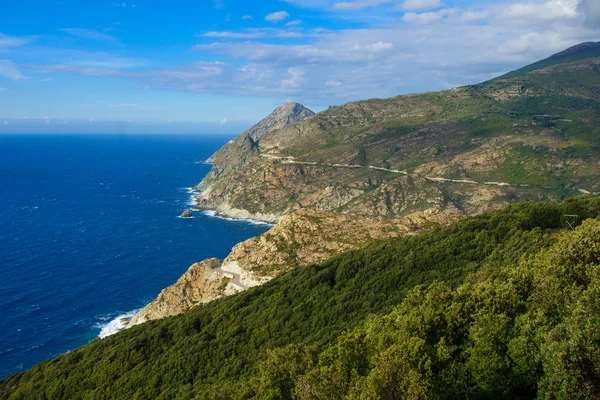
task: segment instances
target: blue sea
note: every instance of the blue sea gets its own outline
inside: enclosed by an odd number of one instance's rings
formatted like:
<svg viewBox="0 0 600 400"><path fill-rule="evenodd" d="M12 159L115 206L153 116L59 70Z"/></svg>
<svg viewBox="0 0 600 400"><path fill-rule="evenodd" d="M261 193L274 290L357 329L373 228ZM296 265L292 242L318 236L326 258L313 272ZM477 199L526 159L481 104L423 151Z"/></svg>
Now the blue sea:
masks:
<svg viewBox="0 0 600 400"><path fill-rule="evenodd" d="M193 219L178 218L182 211L190 207L190 188L199 182L211 167L197 162L207 158L231 137L200 135L82 135L66 136L29 135L0 135L0 378L88 343L120 315L131 313L147 304L165 287L173 283L193 263L211 257L224 258L236 243L265 232L268 226L241 221L224 220L196 212Z"/></svg>

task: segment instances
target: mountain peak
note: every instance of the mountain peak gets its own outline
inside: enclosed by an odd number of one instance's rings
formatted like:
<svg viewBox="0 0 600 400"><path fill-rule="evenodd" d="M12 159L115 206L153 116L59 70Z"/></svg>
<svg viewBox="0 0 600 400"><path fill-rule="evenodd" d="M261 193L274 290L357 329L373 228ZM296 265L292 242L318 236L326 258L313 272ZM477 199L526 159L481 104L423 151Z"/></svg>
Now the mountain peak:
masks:
<svg viewBox="0 0 600 400"><path fill-rule="evenodd" d="M250 128L241 135L243 136L248 135L255 141L267 133L301 121L315 114L314 112L305 107L301 104L294 102L290 102L277 108L265 118Z"/></svg>

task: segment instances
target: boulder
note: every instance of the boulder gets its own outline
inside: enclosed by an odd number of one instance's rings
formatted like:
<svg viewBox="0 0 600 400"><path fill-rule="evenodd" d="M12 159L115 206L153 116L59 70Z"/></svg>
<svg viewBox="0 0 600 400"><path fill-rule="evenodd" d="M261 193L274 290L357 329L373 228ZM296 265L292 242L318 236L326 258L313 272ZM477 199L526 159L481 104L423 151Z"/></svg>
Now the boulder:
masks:
<svg viewBox="0 0 600 400"><path fill-rule="evenodd" d="M185 219L193 218L193 214L192 210L186 210L181 214L181 218L187 218Z"/></svg>

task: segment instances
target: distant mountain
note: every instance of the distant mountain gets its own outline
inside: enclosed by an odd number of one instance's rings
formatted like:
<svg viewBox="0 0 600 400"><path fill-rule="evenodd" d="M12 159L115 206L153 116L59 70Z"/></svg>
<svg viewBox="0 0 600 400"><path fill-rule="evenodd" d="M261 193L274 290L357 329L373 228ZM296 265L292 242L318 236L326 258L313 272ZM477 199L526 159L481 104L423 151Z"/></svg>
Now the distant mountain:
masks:
<svg viewBox="0 0 600 400"><path fill-rule="evenodd" d="M257 140L265 134L274 130L280 129L292 124L299 122L314 115L315 113L299 103L291 102L277 108L268 116L243 133L250 136L253 140Z"/></svg>
<svg viewBox="0 0 600 400"><path fill-rule="evenodd" d="M238 138L235 150L215 160L212 170L198 188L201 192L198 207L214 209L224 214L243 215L273 221L298 209L307 208L380 217L400 217L416 211L445 210L471 215L500 207L515 201L563 198L580 193L600 193L600 70L600 43L584 43L502 77L480 84L433 93L413 94L386 99L365 100L330 108L306 120L265 134L257 140Z"/></svg>
<svg viewBox="0 0 600 400"><path fill-rule="evenodd" d="M265 118L241 134L239 138L249 138L253 141L257 140L265 134L274 130L280 129L297 122L299 122L314 115L315 113L297 102L291 102L277 108ZM212 163L219 152L217 152L206 161Z"/></svg>

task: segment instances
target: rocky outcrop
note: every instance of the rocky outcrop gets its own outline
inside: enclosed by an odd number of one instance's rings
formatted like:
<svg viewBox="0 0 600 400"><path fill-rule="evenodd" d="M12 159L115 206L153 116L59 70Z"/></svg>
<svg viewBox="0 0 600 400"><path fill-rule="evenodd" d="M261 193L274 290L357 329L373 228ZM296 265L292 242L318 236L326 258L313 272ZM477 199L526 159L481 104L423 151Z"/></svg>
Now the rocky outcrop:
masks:
<svg viewBox="0 0 600 400"><path fill-rule="evenodd" d="M235 153L239 150L249 150L250 146L267 133L287 126L306 119L316 114L299 103L291 102L277 108L265 118L241 134L236 140L230 142L210 157L206 162L213 163L224 160L231 156L229 152Z"/></svg>
<svg viewBox="0 0 600 400"><path fill-rule="evenodd" d="M184 275L174 284L165 289L130 321L129 326L185 312L191 307L259 285L292 268L317 263L342 252L364 246L377 239L393 238L409 235L438 224L447 224L460 218L461 214L454 212L440 212L436 210L414 213L403 218L393 219L386 219L305 209L284 217L280 222L266 233L236 245L222 263L215 259L211 259L192 265Z"/></svg>
<svg viewBox="0 0 600 400"><path fill-rule="evenodd" d="M181 215L180 217L183 218L188 219L193 218L193 214L192 210L185 210Z"/></svg>
<svg viewBox="0 0 600 400"><path fill-rule="evenodd" d="M303 209L284 217L281 221L266 233L237 244L226 259L225 263L235 262L244 270L256 276L275 276L295 267L300 267L319 262L342 252L362 247L376 240L406 236L439 224L448 224L460 218L461 214L457 212L440 212L436 210L414 213L402 218L377 218L354 214L344 214Z"/></svg>
<svg viewBox="0 0 600 400"><path fill-rule="evenodd" d="M182 313L199 304L208 302L225 295L235 293L237 289L230 285L231 280L231 276L227 276L224 272L218 269L221 265L220 260L213 258L192 265L174 284L162 290L155 300L148 304L133 317L128 326L136 325L148 321Z"/></svg>
<svg viewBox="0 0 600 400"><path fill-rule="evenodd" d="M280 129L313 116L315 113L298 103L292 102L277 108L268 116L255 125L248 129L245 133L255 141L261 138L265 134L275 130Z"/></svg>

